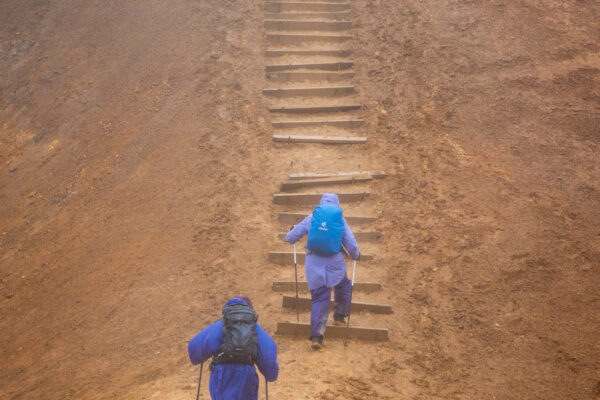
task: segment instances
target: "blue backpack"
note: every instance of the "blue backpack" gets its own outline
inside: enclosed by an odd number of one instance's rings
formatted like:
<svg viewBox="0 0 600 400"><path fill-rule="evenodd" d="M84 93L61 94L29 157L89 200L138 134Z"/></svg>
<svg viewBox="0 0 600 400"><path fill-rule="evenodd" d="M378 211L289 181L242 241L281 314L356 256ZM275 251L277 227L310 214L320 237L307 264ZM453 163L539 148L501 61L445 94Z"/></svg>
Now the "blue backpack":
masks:
<svg viewBox="0 0 600 400"><path fill-rule="evenodd" d="M326 204L317 206L313 212L311 224L308 234L308 241L306 247L313 253L320 256L330 256L339 252L342 246L342 238L344 226L342 209L336 206Z"/></svg>

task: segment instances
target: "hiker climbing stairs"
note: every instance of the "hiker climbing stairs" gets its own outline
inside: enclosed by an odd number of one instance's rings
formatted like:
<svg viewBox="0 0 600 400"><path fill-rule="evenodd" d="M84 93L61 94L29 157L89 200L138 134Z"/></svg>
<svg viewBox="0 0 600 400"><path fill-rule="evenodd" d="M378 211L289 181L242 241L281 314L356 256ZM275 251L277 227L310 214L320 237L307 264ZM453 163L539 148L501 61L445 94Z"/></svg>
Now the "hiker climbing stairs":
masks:
<svg viewBox="0 0 600 400"><path fill-rule="evenodd" d="M265 3L264 24L267 43L265 68L266 86L262 91L269 104L268 109L273 130L272 140L285 146L311 146L313 155L332 147L318 145L333 145L350 146L367 143L368 137L355 133L365 126L360 114L363 108L355 99L359 89L352 83L355 65L352 57L351 12L349 4L344 0L270 1ZM324 192L335 193L343 204L357 205L363 210L371 195L369 187L387 175L381 170L343 171L318 171L308 172L300 171L291 173L279 184L279 192L273 194L273 203L277 210L278 221L286 228L303 220L319 202ZM382 233L368 226L378 221L376 216L354 213L350 211L344 217L352 229L361 249L360 259L361 271L368 271L376 261L375 255L362 248L365 243L375 247ZM355 295L351 302L351 313L361 313L353 322L361 319L363 314L374 315L393 313L390 305L369 301L370 296L380 296L384 288L380 282L364 282L358 277L353 288ZM282 293L282 307L304 314L311 309L311 298L306 296L308 285L306 281L281 280L272 282L272 291ZM376 341L388 340L388 329L371 327L370 323L365 326L327 326L326 336ZM286 231L278 230L274 234L279 247L268 252L268 260L274 264L293 267L295 260L301 269L305 259L304 251L293 252L285 241ZM298 322L279 322L277 330L279 334L309 337L310 323ZM303 296L288 295L297 289Z"/></svg>

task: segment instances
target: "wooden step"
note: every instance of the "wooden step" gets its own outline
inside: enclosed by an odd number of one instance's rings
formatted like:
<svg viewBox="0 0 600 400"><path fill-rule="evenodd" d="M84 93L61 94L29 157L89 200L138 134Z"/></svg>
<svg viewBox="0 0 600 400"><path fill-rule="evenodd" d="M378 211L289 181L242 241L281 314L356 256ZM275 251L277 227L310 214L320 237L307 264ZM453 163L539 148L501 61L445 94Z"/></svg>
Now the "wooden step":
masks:
<svg viewBox="0 0 600 400"><path fill-rule="evenodd" d="M356 73L352 72L333 72L335 71L327 72L301 71L292 71L290 72L270 72L266 73L266 78L275 82L294 82L317 81L324 81L333 82L346 81L352 79Z"/></svg>
<svg viewBox="0 0 600 400"><path fill-rule="evenodd" d="M282 265L286 265L293 264L294 260L294 252L274 251L270 251L268 254L269 261L278 264ZM296 255L296 260L298 264L303 264L305 260L305 253L297 252ZM374 257L373 255L365 254L360 253L360 261L371 261Z"/></svg>
<svg viewBox="0 0 600 400"><path fill-rule="evenodd" d="M365 175L370 175L374 178L382 178L386 177L386 171L352 171L350 172L321 173L292 173L288 175L289 179L294 180L312 179L332 177L342 176Z"/></svg>
<svg viewBox="0 0 600 400"><path fill-rule="evenodd" d="M370 242L378 240L381 236L381 232L375 231L366 231L364 232L353 232L355 239L359 242ZM279 233L278 238L282 240L285 240L286 233Z"/></svg>
<svg viewBox="0 0 600 400"><path fill-rule="evenodd" d="M309 50L293 49L273 49L265 51L265 56L269 57L290 56L319 56L342 57L347 57L352 54L352 50L334 49Z"/></svg>
<svg viewBox="0 0 600 400"><path fill-rule="evenodd" d="M281 223L288 224L296 224L300 222L310 214L306 213L283 212L279 212L278 215L278 219ZM376 221L377 217L371 216L365 216L345 215L344 217L349 224L359 224L372 223Z"/></svg>
<svg viewBox="0 0 600 400"><path fill-rule="evenodd" d="M325 336L327 340L333 338L343 339L348 338L359 340L372 341L388 341L389 337L388 330L383 328L370 328L355 326L351 326L348 328L342 326L328 325L326 329ZM309 337L311 333L311 327L309 323L278 322L277 329L277 334L282 335L290 335L299 336L305 338Z"/></svg>
<svg viewBox="0 0 600 400"><path fill-rule="evenodd" d="M270 106L268 111L275 113L304 113L308 114L317 113L325 113L344 112L358 110L362 107L360 104L344 104L340 105L321 105L309 106L299 105L277 106Z"/></svg>
<svg viewBox="0 0 600 400"><path fill-rule="evenodd" d="M337 62L315 63L302 63L280 64L275 64L265 65L266 72L272 72L293 70L304 69L318 69L328 71L338 71L350 68L353 66L353 61L341 61Z"/></svg>
<svg viewBox="0 0 600 400"><path fill-rule="evenodd" d="M344 119L342 120L302 120L280 121L272 121L272 127L280 129L289 128L312 127L325 126L329 126L352 129L361 126L365 121L361 119Z"/></svg>
<svg viewBox="0 0 600 400"><path fill-rule="evenodd" d="M298 19L331 20L351 20L351 15L350 11L340 11L338 12L278 12L265 12L264 15L265 19Z"/></svg>
<svg viewBox="0 0 600 400"><path fill-rule="evenodd" d="M359 302L352 301L351 308L351 312L369 312L377 314L392 314L392 309L391 305L383 304L378 304ZM303 297L298 297L298 303L300 311L310 311L312 302L311 298ZM284 295L282 301L282 306L285 308L296 308L296 296ZM332 310L334 307L334 302L330 300L330 306Z"/></svg>
<svg viewBox="0 0 600 400"><path fill-rule="evenodd" d="M265 2L265 11L270 12L336 12L349 10L349 4L345 3L339 3L331 2L327 3L323 2L273 2Z"/></svg>
<svg viewBox="0 0 600 400"><path fill-rule="evenodd" d="M343 3L347 4L347 0L266 0L266 2L277 2L286 3L290 2L295 3Z"/></svg>
<svg viewBox="0 0 600 400"><path fill-rule="evenodd" d="M359 292L370 293L375 292L381 290L382 286L380 283L355 282L352 290ZM284 292L288 291L292 292L295 291L295 281L274 281L272 284L272 290L276 292ZM298 284L298 290L304 292L308 292L308 284L304 281L300 281Z"/></svg>
<svg viewBox="0 0 600 400"><path fill-rule="evenodd" d="M299 43L309 41L329 42L338 43L348 41L352 39L352 35L338 34L319 34L311 33L313 34L297 33L279 33L274 32L268 33L266 35L267 40L278 43L288 43L286 44Z"/></svg>
<svg viewBox="0 0 600 400"><path fill-rule="evenodd" d="M263 89L263 94L265 95L282 98L288 97L307 96L341 96L353 93L354 91L354 86L332 86L328 87L315 87L293 88L275 88Z"/></svg>
<svg viewBox="0 0 600 400"><path fill-rule="evenodd" d="M280 187L281 191L285 191L300 188L314 186L330 185L343 184L351 184L369 181L373 179L371 175L365 175L360 175L338 176L334 177L320 178L301 180L289 180L282 183Z"/></svg>
<svg viewBox="0 0 600 400"><path fill-rule="evenodd" d="M347 30L351 28L352 24L350 21L326 21L304 20L269 19L264 21L264 25L265 29L270 29L280 31L285 31L289 30L294 31L336 31Z"/></svg>
<svg viewBox="0 0 600 400"><path fill-rule="evenodd" d="M331 144L363 144L367 142L367 138L363 137L350 137L328 136L297 135L273 135L272 137L275 142L298 143L308 143Z"/></svg>

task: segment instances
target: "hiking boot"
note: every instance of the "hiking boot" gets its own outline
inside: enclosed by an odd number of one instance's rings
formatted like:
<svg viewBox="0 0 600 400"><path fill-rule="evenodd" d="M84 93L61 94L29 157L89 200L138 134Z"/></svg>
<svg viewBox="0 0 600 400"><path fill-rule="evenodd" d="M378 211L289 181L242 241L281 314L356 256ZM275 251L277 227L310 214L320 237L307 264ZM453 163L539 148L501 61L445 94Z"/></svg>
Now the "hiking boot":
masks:
<svg viewBox="0 0 600 400"><path fill-rule="evenodd" d="M346 325L346 321L344 316L338 316L334 315L334 325L339 326L344 326Z"/></svg>
<svg viewBox="0 0 600 400"><path fill-rule="evenodd" d="M323 341L323 336L315 336L311 338L311 347L315 350L320 350L324 348L325 346L324 342Z"/></svg>

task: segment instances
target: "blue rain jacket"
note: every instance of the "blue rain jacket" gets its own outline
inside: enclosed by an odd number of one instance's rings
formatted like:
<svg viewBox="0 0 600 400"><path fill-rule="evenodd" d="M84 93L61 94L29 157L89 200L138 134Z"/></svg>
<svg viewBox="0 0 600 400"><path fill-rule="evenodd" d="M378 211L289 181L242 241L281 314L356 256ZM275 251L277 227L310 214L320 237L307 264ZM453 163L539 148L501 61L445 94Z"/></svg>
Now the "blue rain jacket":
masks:
<svg viewBox="0 0 600 400"><path fill-rule="evenodd" d="M315 254L307 254L305 261L305 269L309 290L313 290L323 287L332 287L338 285L346 274L347 268L342 250L336 254L330 256L322 257ZM312 213L286 234L286 241L290 243L296 243L303 236L307 234L310 228L312 219ZM345 219L342 238L342 243L352 258L356 260L359 256L359 249L355 238ZM336 194L324 193L321 199L320 205L329 204L339 207L339 199Z"/></svg>
<svg viewBox="0 0 600 400"><path fill-rule="evenodd" d="M254 366L243 364L218 364L210 376L209 389L212 400L257 400L259 380ZM194 365L204 362L218 352L222 342L222 321L219 320L204 329L189 342L188 349L190 360ZM272 338L256 323L258 346L258 354L257 365L261 373L271 382L277 380L279 368L277 361L277 347ZM234 298L227 301L226 306L234 304L246 304L242 299Z"/></svg>

